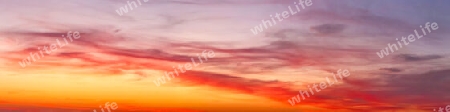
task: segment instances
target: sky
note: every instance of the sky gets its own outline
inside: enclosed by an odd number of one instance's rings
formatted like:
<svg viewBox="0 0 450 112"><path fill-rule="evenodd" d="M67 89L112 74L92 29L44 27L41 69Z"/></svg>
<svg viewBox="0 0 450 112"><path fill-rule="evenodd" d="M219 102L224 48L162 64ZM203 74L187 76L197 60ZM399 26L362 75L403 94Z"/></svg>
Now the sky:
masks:
<svg viewBox="0 0 450 112"><path fill-rule="evenodd" d="M417 0L312 0L312 5L255 35L249 30L261 24L263 20L271 20L270 16L287 10L298 0L150 0L120 16L116 11L128 3L124 0L0 0L0 79L0 112L87 112L98 111L108 102L116 102L118 107L114 112L329 112L430 112L438 108L450 105L450 41L448 37L450 32L450 1L440 0L429 1ZM347 70L352 74L293 106L287 101L298 94L300 90L308 90L308 85L317 84L324 81L326 77L332 77L339 69ZM439 28L382 58L375 54L400 39L420 30L428 22L438 24ZM214 56L185 72L158 86L153 82L173 70L173 66L183 65L198 57L205 50L214 52ZM33 53L37 53L44 48L63 40L68 32L79 32L80 38L68 42L64 45L23 67L19 64Z"/></svg>

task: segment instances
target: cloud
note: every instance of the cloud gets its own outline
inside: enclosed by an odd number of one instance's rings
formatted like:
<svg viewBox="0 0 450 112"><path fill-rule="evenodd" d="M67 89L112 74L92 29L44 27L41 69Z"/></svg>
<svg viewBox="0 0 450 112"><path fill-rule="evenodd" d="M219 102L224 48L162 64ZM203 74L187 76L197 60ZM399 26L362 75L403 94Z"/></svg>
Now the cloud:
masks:
<svg viewBox="0 0 450 112"><path fill-rule="evenodd" d="M383 70L391 72L401 72L404 70L397 68L380 68L380 70Z"/></svg>
<svg viewBox="0 0 450 112"><path fill-rule="evenodd" d="M289 86L292 86L292 84L281 82L276 80L270 81L266 81L255 79L251 79L234 76L229 76L231 75L217 73L198 71L188 71L188 72L181 74L179 79L180 83L187 85L206 86L227 90L239 92L261 96L267 97L275 100L282 101L286 100L289 97L298 91L289 89Z"/></svg>
<svg viewBox="0 0 450 112"><path fill-rule="evenodd" d="M333 34L340 33L345 29L345 25L343 24L320 24L322 25L312 26L310 29L314 32L320 34L328 35L329 34Z"/></svg>
<svg viewBox="0 0 450 112"><path fill-rule="evenodd" d="M420 69L422 73L411 73L404 67L412 67L421 68L427 66L442 69L446 62L434 63L422 63L418 65L411 65L407 63L398 63L394 60L379 60L373 53L380 49L372 49L370 45L379 45L375 42L391 39L404 32L411 33L412 29L417 29L418 25L397 16L388 16L398 14L386 9L373 11L373 7L354 7L337 3L347 3L343 1L315 2L311 9L301 11L286 22L295 27L287 27L276 31L268 30L265 36L270 38L259 43L252 40L244 43L253 47L234 47L233 41L229 42L206 41L200 42L195 40L211 39L216 37L207 33L222 34L231 38L240 38L240 32L232 32L228 30L197 32L193 32L182 29L200 27L196 22L204 22L208 20L212 20L208 27L221 27L219 19L234 22L231 27L240 28L241 23L247 23L244 19L255 19L254 15L246 12L226 12L239 6L252 10L261 9L260 6L271 6L285 8L295 1L266 0L262 1L256 0L247 1L237 0L156 0L141 6L148 9L141 9L135 13L148 11L152 13L129 15L135 19L124 21L108 21L112 18L93 19L102 20L92 25L71 25L25 19L26 23L38 26L39 30L28 30L38 28L18 25L0 33L0 36L24 40L15 51L7 51L2 58L9 62L3 65L17 65L17 61L21 60L33 52L38 52L37 47L46 46L69 31L82 31L82 37L52 55L48 55L25 70L11 69L4 69L22 73L34 70L61 69L67 74L78 72L77 75L83 74L122 75L135 72L141 79L131 81L143 81L150 76L144 70L171 71L173 66L182 63L190 62L190 58L196 58L195 54L207 49L215 51L217 57L210 59L202 65L209 68L190 71L176 78L173 84L179 86L204 86L267 98L291 106L285 101L298 93L296 82L309 85L302 82L310 79L294 79L285 74L295 73L299 69L309 72L314 71L326 72L341 68L354 68L361 72L346 79L339 84L328 88L301 102L305 105L330 109L339 109L355 111L404 111L410 107L425 108L429 106L440 106L437 104L450 100L445 97L449 90L449 70L438 70ZM417 62L435 60L445 58L444 55L426 55L402 54L395 58L405 62ZM77 4L86 8L80 10L99 11L91 15L99 15L115 17L114 7L100 7L98 3L93 4L87 5ZM175 31L186 31L190 34L184 35L170 34L169 29ZM379 68L380 64L399 64L394 67ZM115 5L124 6L124 1L113 0ZM166 8L168 6L182 6L182 10ZM229 67L229 63L241 63L239 67ZM104 27L98 27L99 23L106 24L115 24ZM332 38L313 38L319 36L325 35ZM197 7L201 11L212 11L202 12L191 11ZM282 81L284 77L295 81ZM140 25L152 30L138 28ZM308 76L316 76L322 74L308 74ZM360 1L346 1L350 2L363 3ZM363 2L372 6L372 2ZM228 14L234 17L222 17ZM127 19L121 17L117 20ZM119 29L113 25L121 26ZM72 18L71 21L79 18ZM208 10L213 8L218 10ZM153 14L157 12L162 14ZM230 72L221 72L226 70Z"/></svg>
<svg viewBox="0 0 450 112"><path fill-rule="evenodd" d="M443 58L445 57L438 55L422 55L406 54L401 54L399 55L395 55L397 56L393 59L399 59L406 62L424 61L433 60Z"/></svg>
<svg viewBox="0 0 450 112"><path fill-rule="evenodd" d="M362 95L371 95L372 97L377 99L377 101L371 101L371 103L394 104L393 107L406 108L404 105L410 105L429 104L437 107L440 105L435 102L444 102L450 99L441 96L446 96L450 90L450 86L447 84L450 80L450 76L447 75L450 71L449 69L442 69L444 70L427 71L429 72L414 74L378 74L377 76L378 78L365 79L359 78L353 78L345 80L349 87L353 86L353 89L349 88L346 89L340 88L340 91L356 90L352 92ZM372 109L380 109L380 107L373 105L369 103ZM354 99L358 97L352 96L344 96L347 98ZM424 108L428 107L425 105L420 105Z"/></svg>

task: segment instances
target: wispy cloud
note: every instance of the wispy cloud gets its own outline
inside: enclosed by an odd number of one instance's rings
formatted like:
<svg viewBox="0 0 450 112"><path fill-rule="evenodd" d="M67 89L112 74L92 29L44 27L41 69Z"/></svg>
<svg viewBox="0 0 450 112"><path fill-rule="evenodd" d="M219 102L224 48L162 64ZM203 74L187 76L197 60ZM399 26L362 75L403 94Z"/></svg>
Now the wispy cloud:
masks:
<svg viewBox="0 0 450 112"><path fill-rule="evenodd" d="M448 52L444 48L449 48L446 28L449 24L447 1L409 1L405 0L387 1L316 0L313 7L300 12L260 35L253 35L248 29L259 23L262 18L269 18L269 15L280 11L297 0L280 1L276 0L151 0L124 16L119 16L113 11L123 5L123 1L114 0L80 1L73 0L61 1L44 0L45 4L29 1L20 0L16 1L2 1L0 10L10 10L1 15L0 40L18 39L17 45L0 44L0 51L0 88L4 88L0 95L6 97L0 101L0 111L28 111L32 110L55 111L89 111L98 107L101 102L118 102L121 106L118 111L130 112L167 110L172 111L210 111L214 112L229 111L302 111L425 111L447 104L449 98L445 96L450 90L448 83L449 63ZM396 52L394 56L380 60L374 53L389 42L410 33L420 25L430 21L439 22L440 29L425 39ZM350 68L353 76L340 81L334 87L322 91L309 98L300 105L292 107L286 101L306 85L320 82L324 76L331 76L331 72L341 68ZM31 52L36 52L38 47L48 45L69 31L80 31L82 38L34 63L25 69L16 64ZM170 71L177 65L191 62L190 58L197 58L196 54L206 49L213 50L216 56L203 65L181 75L166 85L156 89L151 81L162 75L164 71Z"/></svg>

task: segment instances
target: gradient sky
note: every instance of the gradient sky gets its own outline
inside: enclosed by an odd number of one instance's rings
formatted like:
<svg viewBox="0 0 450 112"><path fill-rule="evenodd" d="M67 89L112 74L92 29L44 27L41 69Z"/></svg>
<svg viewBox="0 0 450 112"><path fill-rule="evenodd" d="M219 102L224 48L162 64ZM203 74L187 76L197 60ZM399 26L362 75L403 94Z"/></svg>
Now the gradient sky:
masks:
<svg viewBox="0 0 450 112"><path fill-rule="evenodd" d="M287 10L287 6L293 6L294 0L151 0L120 17L115 10L127 3L123 0L0 0L0 6L0 95L0 112L91 112L107 102L117 102L119 108L112 112L324 112L328 111L339 112L431 112L434 108L443 107L450 104L450 41L448 37L450 32L450 1L443 0L313 0L313 5L256 35L249 30L263 21L270 19L270 15ZM339 69L348 69L351 75L333 86L327 88L292 107L287 101L301 90L305 90L308 85L321 82ZM439 24L439 29L381 59L375 53L386 47L388 43L396 43L395 38L409 35L427 22L435 22ZM54 44L56 39L70 31L81 31L81 38L23 68L17 63L37 51L37 47ZM213 50L216 56L159 87L155 86L153 80L172 70L172 66L189 62L204 50Z"/></svg>

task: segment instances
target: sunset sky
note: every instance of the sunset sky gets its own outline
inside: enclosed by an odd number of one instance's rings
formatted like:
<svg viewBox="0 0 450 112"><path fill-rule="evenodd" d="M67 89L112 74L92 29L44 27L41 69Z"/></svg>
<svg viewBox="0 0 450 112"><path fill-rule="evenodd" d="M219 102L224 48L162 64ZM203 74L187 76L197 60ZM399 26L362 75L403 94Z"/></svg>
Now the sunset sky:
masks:
<svg viewBox="0 0 450 112"><path fill-rule="evenodd" d="M299 0L150 0L120 16L115 11L127 4L127 0L0 0L0 112L88 112L99 111L106 102L116 102L119 108L110 112L433 112L433 109L450 105L450 1L446 0L312 0L313 4L298 13L255 35L249 30L262 23L261 20L269 20L271 15L285 11ZM339 69L348 69L351 75L331 86L293 106L287 101L310 85L324 81ZM396 38L412 34L428 22L437 22L440 28L382 58L375 53L396 42ZM163 76L166 71L173 71L172 67L191 62L191 58L196 59L205 50L213 50L215 56L158 87L153 81ZM40 49L63 40L62 34L79 31L81 37L52 52L23 68L19 63L34 53L38 53Z"/></svg>

